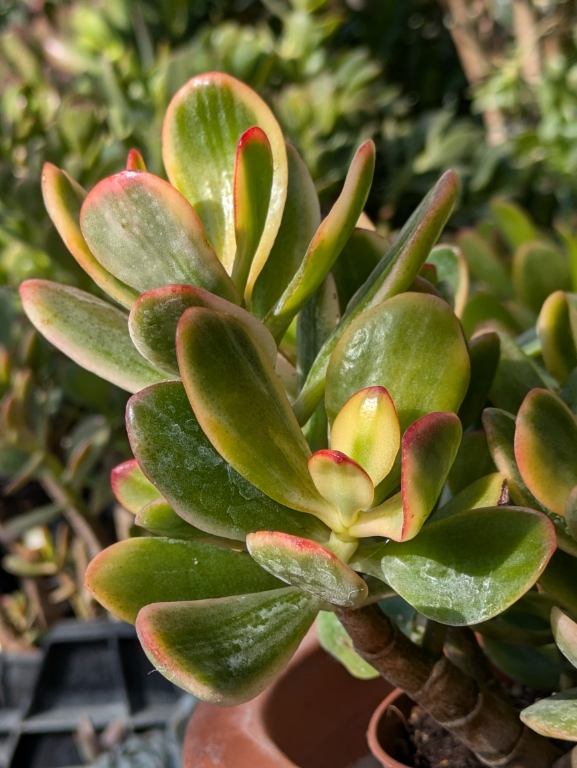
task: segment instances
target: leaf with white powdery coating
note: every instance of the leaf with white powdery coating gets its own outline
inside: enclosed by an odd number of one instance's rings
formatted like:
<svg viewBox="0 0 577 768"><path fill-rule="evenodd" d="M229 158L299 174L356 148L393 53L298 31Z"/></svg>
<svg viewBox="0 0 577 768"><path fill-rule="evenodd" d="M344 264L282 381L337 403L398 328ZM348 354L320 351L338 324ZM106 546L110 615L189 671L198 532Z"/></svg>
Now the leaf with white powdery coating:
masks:
<svg viewBox="0 0 577 768"><path fill-rule="evenodd" d="M65 354L81 366L125 390L133 392L165 379L167 375L154 367L140 355L132 343L128 330L128 317L115 307L83 291L48 281L34 279L21 284L20 293L27 316L40 333Z"/></svg>
<svg viewBox="0 0 577 768"><path fill-rule="evenodd" d="M541 700L520 712L520 719L533 730L542 735L551 738L555 738L577 742L577 687L559 692L550 697Z"/></svg>
<svg viewBox="0 0 577 768"><path fill-rule="evenodd" d="M312 541L277 532L262 531L248 535L246 543L249 553L260 566L281 580L315 595L320 599L336 605L352 608L358 607L368 596L368 588L362 578L345 564L331 551Z"/></svg>
<svg viewBox="0 0 577 768"><path fill-rule="evenodd" d="M64 243L79 264L97 285L115 300L129 309L139 293L119 280L104 268L91 252L82 234L79 223L81 207L86 195L86 191L66 173L50 163L45 163L42 172L42 190L44 202L49 215Z"/></svg>
<svg viewBox="0 0 577 768"><path fill-rule="evenodd" d="M152 604L141 610L136 623L137 633L148 658L161 673L175 684L202 699L223 706L232 706L244 703L262 692L287 665L324 603L311 595L295 588L290 587L265 593L190 602Z"/></svg>
<svg viewBox="0 0 577 768"><path fill-rule="evenodd" d="M248 554L197 542L151 537L140 537L118 542L97 555L89 564L86 574L86 586L102 605L119 618L134 624L140 609L152 603L215 598L278 589L281 583L255 563Z"/></svg>
<svg viewBox="0 0 577 768"><path fill-rule="evenodd" d="M195 210L181 194L163 179L145 172L123 171L100 182L89 194L83 204L80 217L82 232L93 254L106 269L140 293L169 284L180 283L195 285L235 303L241 302L230 278L207 241L205 231Z"/></svg>
<svg viewBox="0 0 577 768"><path fill-rule="evenodd" d="M263 348L273 365L277 358L277 347L271 334L260 321L239 306L197 287L173 284L152 290L141 295L134 304L129 317L129 331L134 344L144 357L159 367L179 377L179 372L176 351L176 330L179 319L186 309L197 306L208 308L236 317Z"/></svg>
<svg viewBox="0 0 577 768"><path fill-rule="evenodd" d="M233 194L235 161L238 142L245 131L254 126L261 127L270 142L273 160L273 177L269 208L263 233L253 263L249 285L256 278L267 258L280 226L286 194L288 172L285 142L281 129L268 106L252 89L225 73L213 72L194 77L180 89L170 103L164 120L162 142L164 164L170 181L192 204L203 223L208 239L227 271L231 273L236 250Z"/></svg>
<svg viewBox="0 0 577 768"><path fill-rule="evenodd" d="M246 479L276 501L297 510L314 514L326 522L334 518L337 510L322 498L312 483L307 466L310 451L279 380L266 356L236 319L210 310L194 308L186 311L179 322L177 330L177 351L182 380L200 426L220 455Z"/></svg>
<svg viewBox="0 0 577 768"><path fill-rule="evenodd" d="M328 540L330 531L316 517L293 510L274 501L237 473L218 453L203 432L190 405L181 381L172 381L148 388L130 399L127 408L127 429L133 452L146 475L151 479L176 512L192 525L215 535L243 541L247 533L262 530L279 530L323 542Z"/></svg>
<svg viewBox="0 0 577 768"><path fill-rule="evenodd" d="M475 624L497 615L511 605L537 581L555 550L556 543L553 526L545 516L533 510L514 507L497 507L468 511L425 526L416 538L404 543L389 542L381 551L382 578L399 594L425 616L439 622L456 626Z"/></svg>
<svg viewBox="0 0 577 768"><path fill-rule="evenodd" d="M352 233L368 197L373 177L375 161L375 146L370 140L363 143L358 149L352 161L341 193L328 215L321 223L311 242L299 268L277 303L266 316L264 322L278 340L282 338L292 319L316 291L324 279Z"/></svg>

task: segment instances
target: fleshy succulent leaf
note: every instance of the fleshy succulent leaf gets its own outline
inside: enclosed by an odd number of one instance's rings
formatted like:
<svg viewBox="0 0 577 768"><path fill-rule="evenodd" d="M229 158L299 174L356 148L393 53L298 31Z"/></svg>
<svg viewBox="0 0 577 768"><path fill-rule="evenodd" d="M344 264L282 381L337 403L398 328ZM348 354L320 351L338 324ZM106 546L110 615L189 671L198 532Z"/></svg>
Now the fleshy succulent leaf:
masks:
<svg viewBox="0 0 577 768"><path fill-rule="evenodd" d="M366 203L372 182L375 162L375 146L370 140L363 143L358 149L352 161L341 193L328 215L322 222L313 237L301 264L276 304L268 313L264 322L276 338L282 338L291 321L319 287L349 238Z"/></svg>
<svg viewBox="0 0 577 768"><path fill-rule="evenodd" d="M350 608L358 607L368 596L368 588L363 579L338 558L334 553L317 543L283 533L263 531L248 535L246 543L250 554L261 567L281 580L306 591L329 603Z"/></svg>
<svg viewBox="0 0 577 768"><path fill-rule="evenodd" d="M93 254L104 267L118 278L141 293L172 283L185 283L200 287L239 304L238 295L230 278L207 241L203 226L194 209L180 193L164 180L145 172L123 171L100 182L89 194L83 204L80 217L82 232Z"/></svg>
<svg viewBox="0 0 577 768"><path fill-rule="evenodd" d="M548 296L543 305L538 320L536 328L541 348L541 353L547 369L557 380L560 384L564 384L572 371L577 365L577 351L570 322L570 308L567 296L563 291L557 291Z"/></svg>
<svg viewBox="0 0 577 768"><path fill-rule="evenodd" d="M129 511L136 514L145 506L161 498L161 494L146 477L135 459L132 459L122 463L114 468L111 473L111 486L116 499Z"/></svg>
<svg viewBox="0 0 577 768"><path fill-rule="evenodd" d="M512 413L516 413L528 392L534 388L545 387L549 386L545 373L537 365L513 340L509 334L497 327L496 331L500 339L500 358L489 394L489 398L496 407Z"/></svg>
<svg viewBox="0 0 577 768"><path fill-rule="evenodd" d="M139 511L135 518L135 525L141 527L158 536L173 539L180 539L201 542L239 551L245 550L244 543L229 538L217 537L191 525L178 515L163 498L153 501Z"/></svg>
<svg viewBox="0 0 577 768"><path fill-rule="evenodd" d="M438 282L446 281L451 288L454 298L454 312L460 318L467 300L469 287L469 277L467 263L458 247L446 245L440 245L434 247L427 258L427 263L436 267L437 278Z"/></svg>
<svg viewBox="0 0 577 768"><path fill-rule="evenodd" d="M577 665L577 624L558 608L554 606L551 612L551 624L556 643L563 654L575 668Z"/></svg>
<svg viewBox="0 0 577 768"><path fill-rule="evenodd" d="M473 230L463 230L457 237L456 241L465 258L472 277L477 281L484 283L501 299L510 299L514 297L514 293L511 280L503 264L490 244L479 234Z"/></svg>
<svg viewBox="0 0 577 768"><path fill-rule="evenodd" d="M170 181L194 207L203 223L209 241L230 275L236 251L233 190L236 151L239 140L247 129L257 126L263 130L270 143L273 160L273 177L268 214L258 249L253 261L251 283L264 264L278 232L285 202L288 175L285 142L281 129L269 108L256 93L247 86L225 73L212 72L193 78L180 89L172 100L165 117L163 131L163 155L165 167Z"/></svg>
<svg viewBox="0 0 577 768"><path fill-rule="evenodd" d="M131 171L146 171L146 165L144 159L142 155L138 150L133 148L134 149L129 150L127 158L126 170Z"/></svg>
<svg viewBox="0 0 577 768"><path fill-rule="evenodd" d="M400 427L395 406L392 399L384 387L372 386L363 389L351 396L345 403L336 416L331 429L331 448L345 454L358 463L367 473L376 487L391 471L400 447Z"/></svg>
<svg viewBox="0 0 577 768"><path fill-rule="evenodd" d="M572 413L559 397L546 390L536 389L531 391L525 399L518 413L515 434L515 456L520 473L530 492L549 509L560 515L564 515L567 498L577 483L577 424Z"/></svg>
<svg viewBox="0 0 577 768"><path fill-rule="evenodd" d="M508 497L507 483L504 475L498 472L481 477L462 490L435 511L431 518L431 523L462 512L477 508L494 507L503 504Z"/></svg>
<svg viewBox="0 0 577 768"><path fill-rule="evenodd" d="M408 541L417 535L434 508L458 450L462 434L462 428L458 417L452 413L431 413L418 420L406 431L402 441L401 486L400 499L396 499L394 508L389 500L364 515L348 530L351 536L382 536L391 538L396 541ZM401 501L402 515L398 512Z"/></svg>
<svg viewBox="0 0 577 768"><path fill-rule="evenodd" d="M331 270L337 286L341 310L343 314L356 291L362 287L390 246L388 240L375 231L356 226Z"/></svg>
<svg viewBox="0 0 577 768"><path fill-rule="evenodd" d="M86 191L66 173L50 163L46 163L43 168L42 177L42 189L44 201L47 211L64 243L79 264L97 285L115 300L128 309L138 296L137 291L117 279L94 257L85 240L80 228L80 213L82 204L86 196Z"/></svg>
<svg viewBox="0 0 577 768"><path fill-rule="evenodd" d="M148 657L160 672L175 684L204 700L224 706L238 705L252 699L268 686L287 664L310 627L323 603L308 593L291 587L263 593L190 602L152 604L141 610L136 623L139 638Z"/></svg>
<svg viewBox="0 0 577 768"><path fill-rule="evenodd" d="M317 619L317 629L319 641L322 647L345 667L352 676L361 679L372 679L379 676L378 671L356 653L352 640L334 613L326 611L321 611Z"/></svg>
<svg viewBox="0 0 577 768"><path fill-rule="evenodd" d="M339 451L326 449L315 452L309 459L308 466L313 481L320 494L337 508L344 525L348 525L358 511L368 508L373 501L374 493L374 486L369 476L363 468L355 461Z"/></svg>
<svg viewBox="0 0 577 768"><path fill-rule="evenodd" d="M140 392L129 401L127 409L127 428L133 452L143 470L178 514L192 525L215 535L243 541L247 533L262 530L278 530L322 542L328 540L329 531L316 517L295 511L274 501L237 473L218 453L204 434L191 407L181 381L162 383Z"/></svg>
<svg viewBox="0 0 577 768"><path fill-rule="evenodd" d="M577 687L556 693L529 706L520 713L520 719L533 730L542 735L547 737L577 742Z"/></svg>
<svg viewBox="0 0 577 768"><path fill-rule="evenodd" d="M135 392L149 385L163 380L166 376L141 356L132 343L128 330L128 317L122 311L86 292L48 281L34 279L22 284L20 291L25 311L33 325L55 346L81 366L129 392Z"/></svg>
<svg viewBox="0 0 577 768"><path fill-rule="evenodd" d="M389 542L381 551L382 576L390 586L421 613L436 621L457 626L475 624L496 616L512 604L536 582L555 549L555 537L552 524L544 515L533 510L513 507L498 507L472 510L429 524L422 529L418 537L403 543Z"/></svg>
<svg viewBox="0 0 577 768"><path fill-rule="evenodd" d="M486 434L481 429L463 433L460 447L448 477L447 482L450 492L455 495L475 481L497 470L490 453ZM528 503L523 506L533 506Z"/></svg>
<svg viewBox="0 0 577 768"><path fill-rule="evenodd" d="M293 406L300 424L306 423L323 397L327 367L333 351L339 340L351 324L359 315L407 289L417 275L451 214L459 192L458 178L453 171L447 171L422 201L368 278L350 301L345 314L333 333L325 343L310 371L299 397Z"/></svg>
<svg viewBox="0 0 577 768"><path fill-rule="evenodd" d="M251 299L251 311L262 320L279 299L301 264L310 243L321 222L320 206L313 180L305 164L294 147L287 143L288 177L287 197L278 234L268 258L254 284Z"/></svg>
<svg viewBox="0 0 577 768"><path fill-rule="evenodd" d="M496 198L491 201L490 206L498 227L502 234L508 246L513 250L517 249L524 244L538 239L539 233L532 221L521 207L509 200Z"/></svg>
<svg viewBox="0 0 577 768"><path fill-rule="evenodd" d="M523 245L516 251L513 259L512 274L515 291L521 302L534 312L539 313L546 298L556 290L571 290L571 278L568 260L560 251L547 243L530 242Z"/></svg>
<svg viewBox="0 0 577 768"><path fill-rule="evenodd" d="M544 571L539 578L539 586L560 606L573 614L577 613L577 558L563 551L559 548L554 554Z"/></svg>
<svg viewBox="0 0 577 768"><path fill-rule="evenodd" d="M471 369L471 376L467 393L459 409L458 414L465 429L475 422L480 416L487 399L488 394L491 389L498 366L500 357L500 339L497 333L485 333L473 338L469 343L469 350Z"/></svg>
<svg viewBox="0 0 577 768"><path fill-rule="evenodd" d="M197 542L151 537L140 537L119 542L106 549L90 562L86 575L86 585L102 605L119 618L134 624L140 609L151 603L206 599L279 589L279 581L261 568L248 554Z"/></svg>
<svg viewBox="0 0 577 768"><path fill-rule="evenodd" d="M443 300L424 294L406 293L392 298L359 317L346 331L333 352L327 374L326 406L329 419L333 420L346 401L356 392L366 387L376 385L385 387L395 404L402 431L424 415L440 411L457 411L465 395L469 383L470 367L466 343L458 320Z"/></svg>
<svg viewBox="0 0 577 768"><path fill-rule="evenodd" d="M186 311L179 322L177 332L177 351L182 380L200 426L220 455L246 479L276 501L297 510L314 514L327 523L334 515L336 509L322 498L312 483L307 465L310 451L279 380L263 351L236 319L207 309L195 308Z"/></svg>
<svg viewBox="0 0 577 768"><path fill-rule="evenodd" d="M206 307L237 318L264 350L272 364L276 363L277 349L273 337L263 324L252 315L237 305L199 288L188 285L177 285L173 284L149 291L141 295L134 304L129 317L129 331L134 344L144 357L159 367L178 376L179 372L176 351L176 330L178 322L185 310L192 307Z"/></svg>
<svg viewBox="0 0 577 768"><path fill-rule="evenodd" d="M233 188L236 252L232 272L232 279L240 295L244 294L251 266L263 233L268 213L273 179L273 159L270 144L264 130L254 125L242 134L237 147Z"/></svg>

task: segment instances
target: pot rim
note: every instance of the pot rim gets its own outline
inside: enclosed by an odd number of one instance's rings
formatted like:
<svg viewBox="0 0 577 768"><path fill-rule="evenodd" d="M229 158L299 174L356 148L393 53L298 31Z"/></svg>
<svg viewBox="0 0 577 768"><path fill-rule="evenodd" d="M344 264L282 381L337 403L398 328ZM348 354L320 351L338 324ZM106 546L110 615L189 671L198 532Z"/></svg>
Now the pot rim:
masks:
<svg viewBox="0 0 577 768"><path fill-rule="evenodd" d="M401 763L389 755L382 746L378 738L378 727L381 720L385 715L391 705L397 706L399 700L404 697L414 704L412 700L402 689L396 688L384 699L374 712L369 723L367 734L367 741L372 754L386 768L411 768L405 763Z"/></svg>

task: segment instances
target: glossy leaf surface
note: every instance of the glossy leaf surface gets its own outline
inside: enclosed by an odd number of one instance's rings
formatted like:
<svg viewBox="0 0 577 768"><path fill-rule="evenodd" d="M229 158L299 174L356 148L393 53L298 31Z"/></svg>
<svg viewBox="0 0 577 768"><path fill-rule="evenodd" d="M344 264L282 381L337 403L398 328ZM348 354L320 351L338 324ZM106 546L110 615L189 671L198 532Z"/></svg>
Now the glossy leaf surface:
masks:
<svg viewBox="0 0 577 768"><path fill-rule="evenodd" d="M559 692L548 698L539 701L520 712L520 719L533 730L544 736L577 742L577 687Z"/></svg>
<svg viewBox="0 0 577 768"><path fill-rule="evenodd" d="M547 369L557 380L560 384L564 384L572 371L577 365L577 351L571 327L569 305L565 293L560 290L548 296L543 305L538 320L536 328L541 348L541 353Z"/></svg>
<svg viewBox="0 0 577 768"><path fill-rule="evenodd" d="M74 288L43 280L29 280L22 285L20 291L25 311L34 326L55 346L81 366L129 392L135 392L149 385L163 380L166 376L143 358L135 348L128 333L127 315L111 305L89 294Z"/></svg>
<svg viewBox="0 0 577 768"><path fill-rule="evenodd" d="M324 279L352 233L366 203L372 182L375 162L375 147L372 141L366 141L357 150L349 168L341 194L317 230L297 271L276 304L267 315L264 322L276 338L282 338L292 319L316 291Z"/></svg>
<svg viewBox="0 0 577 768"><path fill-rule="evenodd" d="M50 163L45 163L42 174L42 189L44 201L47 211L64 243L79 264L97 285L122 305L129 308L138 295L136 291L116 278L102 266L89 249L80 228L80 210L87 193L68 174Z"/></svg>
<svg viewBox="0 0 577 768"><path fill-rule="evenodd" d="M361 679L372 679L378 677L379 673L355 652L352 640L334 613L321 610L317 619L317 629L319 641L322 647L345 667L352 676Z"/></svg>
<svg viewBox="0 0 577 768"><path fill-rule="evenodd" d="M469 382L470 370L469 357L460 325L452 310L441 300L424 294L407 293L395 297L368 311L348 328L333 353L327 373L326 407L331 422L346 401L356 392L366 387L378 385L386 388L396 407L402 431L426 414L438 411L457 411L465 395Z"/></svg>
<svg viewBox="0 0 577 768"><path fill-rule="evenodd" d="M383 576L389 585L421 613L436 621L457 626L479 623L499 614L526 592L538 579L555 549L554 527L545 516L532 510L510 507L471 510L425 526L418 537L403 543L391 542L385 546L381 566Z"/></svg>
<svg viewBox="0 0 577 768"><path fill-rule="evenodd" d="M115 276L141 293L173 283L184 283L194 285L238 303L239 299L232 282L207 241L203 226L194 209L180 193L165 181L149 173L124 171L101 181L88 195L81 209L81 225L83 234L91 250L100 263Z"/></svg>
<svg viewBox="0 0 577 768"><path fill-rule="evenodd" d="M575 418L567 406L555 395L547 390L535 389L527 396L520 409L517 417L515 435L515 457L523 480L533 495L543 504L557 514L563 515L567 498L577 482L577 426Z"/></svg>
<svg viewBox="0 0 577 768"><path fill-rule="evenodd" d="M309 373L305 384L294 407L299 423L306 423L323 397L327 367L332 353L341 337L355 319L363 312L408 289L420 270L450 216L459 192L458 178L453 171L448 171L440 179L413 213L393 243L364 283L351 300L345 314L331 336L325 343Z"/></svg>
<svg viewBox="0 0 577 768"><path fill-rule="evenodd" d="M259 566L246 554L201 543L164 538L144 537L118 542L102 552L90 562L86 575L86 586L101 604L119 618L134 623L141 608L151 603L214 598L276 589L280 586L278 581Z"/></svg>
<svg viewBox="0 0 577 768"><path fill-rule="evenodd" d="M255 126L248 129L241 137L237 147L233 185L236 251L232 273L232 279L240 295L243 295L252 263L262 237L268 213L273 179L273 159L270 144L266 135L261 128Z"/></svg>
<svg viewBox="0 0 577 768"><path fill-rule="evenodd" d="M287 143L288 177L287 197L282 216L280 228L268 258L254 285L251 298L251 311L262 320L280 298L300 266L312 239L320 224L321 219L320 206L313 180L305 164L294 147Z"/></svg>
<svg viewBox="0 0 577 768"><path fill-rule="evenodd" d="M243 543L229 538L217 537L191 525L178 515L164 499L156 499L140 510L135 519L135 524L158 536L174 539L190 540L241 551L245 549Z"/></svg>
<svg viewBox="0 0 577 768"><path fill-rule="evenodd" d="M193 78L177 92L166 113L163 130L163 160L169 179L194 207L203 223L209 241L227 270L231 272L236 250L233 193L236 149L243 132L254 126L261 127L270 142L273 160L273 177L269 208L262 238L253 262L254 276L261 269L269 253L279 228L285 201L288 174L285 144L281 129L269 108L253 90L227 74L212 72Z"/></svg>
<svg viewBox="0 0 577 768"><path fill-rule="evenodd" d="M290 587L265 593L181 603L157 603L146 607L140 612L136 624L138 635L146 654L159 671L175 684L204 700L224 706L238 705L253 698L271 683L287 664L311 625L322 603L308 593Z"/></svg>
<svg viewBox="0 0 577 768"><path fill-rule="evenodd" d="M329 530L314 516L297 512L274 501L237 473L218 453L204 434L193 412L181 382L173 381L147 389L130 399L127 409L127 427L132 449L146 475L151 478L175 511L189 523L217 536L241 540L250 532L261 530L279 530L319 541L327 541Z"/></svg>
<svg viewBox="0 0 577 768"><path fill-rule="evenodd" d="M129 317L129 329L132 340L141 354L156 365L178 376L179 372L176 351L176 330L178 322L185 310L192 307L205 307L237 318L261 346L272 363L276 363L277 349L273 337L260 321L239 306L199 288L187 285L168 285L142 294L134 304Z"/></svg>
<svg viewBox="0 0 577 768"><path fill-rule="evenodd" d="M312 455L307 464L314 484L320 494L337 508L341 519L346 526L350 523L358 511L368 508L373 501L374 493L374 486L369 476L361 466L343 453L333 450L320 450Z"/></svg>
<svg viewBox="0 0 577 768"><path fill-rule="evenodd" d="M346 565L331 551L312 541L277 532L268 532L264 531L248 535L246 543L250 554L261 567L281 580L315 595L321 599L333 604L351 608L358 607L368 596L368 588L363 579Z"/></svg>
<svg viewBox="0 0 577 768"><path fill-rule="evenodd" d="M395 406L385 387L374 386L360 390L348 399L336 416L331 429L331 448L347 455L359 464L367 473L376 487L391 471L400 446L400 428Z"/></svg>
<svg viewBox="0 0 577 768"><path fill-rule="evenodd" d="M236 319L210 310L195 308L186 311L179 322L177 332L177 353L183 382L199 424L219 454L247 480L276 501L297 510L315 514L326 521L334 514L334 508L321 497L312 483L307 466L309 448L274 370L264 354Z"/></svg>
<svg viewBox="0 0 577 768"><path fill-rule="evenodd" d="M496 472L477 479L436 510L431 518L431 523L475 508L495 507L502 503L503 498L507 500L508 492L506 480L503 474Z"/></svg>
<svg viewBox="0 0 577 768"><path fill-rule="evenodd" d="M133 459L116 466L111 473L111 486L116 499L129 511L136 514L145 506L161 498L161 494L145 476L137 462Z"/></svg>
<svg viewBox="0 0 577 768"><path fill-rule="evenodd" d="M427 263L434 265L436 269L438 282L446 281L451 288L454 299L454 311L457 316L461 317L468 297L469 279L467 264L459 248L446 245L441 245L433 248L427 259Z"/></svg>

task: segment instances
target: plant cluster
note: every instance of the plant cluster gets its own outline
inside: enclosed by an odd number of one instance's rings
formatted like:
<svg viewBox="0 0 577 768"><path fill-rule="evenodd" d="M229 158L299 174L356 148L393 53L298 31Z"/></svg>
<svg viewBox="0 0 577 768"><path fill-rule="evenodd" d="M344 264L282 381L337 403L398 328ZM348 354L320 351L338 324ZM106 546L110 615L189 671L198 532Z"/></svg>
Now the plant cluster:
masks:
<svg viewBox="0 0 577 768"><path fill-rule="evenodd" d="M484 760L527 768L552 765L561 752L543 736L557 700L523 716L529 728L499 692L471 628L482 635L485 651L498 667L531 650L533 667L550 672L551 691L572 675L552 650L551 607L575 611L575 507L577 428L568 393L577 363L573 296L557 289L535 311L540 350L531 358L501 326L466 337L460 319L468 311L468 262L454 246L435 246L459 194L455 173L443 174L390 246L374 229L358 227L373 179L375 146L368 140L357 149L338 199L323 219L311 174L263 101L250 89L226 74L212 73L193 78L173 98L163 124L163 159L170 183L147 171L140 152L130 151L126 169L99 182L88 194L65 172L49 164L43 170L43 192L50 216L71 254L109 299L45 280L28 280L20 288L25 311L42 334L77 363L131 393L125 418L134 458L112 470L114 494L146 533L112 545L91 561L86 586L109 611L135 625L145 651L160 672L198 697L226 706L257 696L283 669L318 615L322 643L357 675L381 674L407 691ZM393 601L402 601L424 631L407 637L390 616ZM574 740L577 730L559 709L555 734ZM522 261L527 281L534 278L532 257Z"/></svg>

